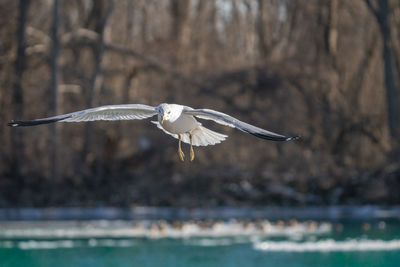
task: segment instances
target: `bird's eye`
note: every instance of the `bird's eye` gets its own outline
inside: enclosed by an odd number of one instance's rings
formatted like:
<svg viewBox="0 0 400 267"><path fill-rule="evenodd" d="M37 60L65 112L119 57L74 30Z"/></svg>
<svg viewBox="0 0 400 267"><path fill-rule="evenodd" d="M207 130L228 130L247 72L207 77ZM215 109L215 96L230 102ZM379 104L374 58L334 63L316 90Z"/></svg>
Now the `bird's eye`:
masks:
<svg viewBox="0 0 400 267"><path fill-rule="evenodd" d="M170 114L172 112L168 111L167 114Z"/></svg>

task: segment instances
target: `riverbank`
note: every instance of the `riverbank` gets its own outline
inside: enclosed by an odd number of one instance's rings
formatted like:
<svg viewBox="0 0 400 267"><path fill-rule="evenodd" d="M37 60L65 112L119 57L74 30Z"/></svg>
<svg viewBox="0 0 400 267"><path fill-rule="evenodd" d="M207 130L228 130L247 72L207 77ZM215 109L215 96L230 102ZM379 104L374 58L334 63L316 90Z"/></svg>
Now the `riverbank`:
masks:
<svg viewBox="0 0 400 267"><path fill-rule="evenodd" d="M86 207L82 208L78 207L63 208L6 208L0 209L0 220L5 221L28 220L187 220L196 219L200 220L209 219L219 220L230 219L253 219L286 220L294 219L305 220L321 220L354 219L366 220L373 219L385 219L400 218L400 206L326 206L304 207L280 207L276 206L264 207L228 207L206 208L197 208L161 207L134 207L128 208L106 207Z"/></svg>

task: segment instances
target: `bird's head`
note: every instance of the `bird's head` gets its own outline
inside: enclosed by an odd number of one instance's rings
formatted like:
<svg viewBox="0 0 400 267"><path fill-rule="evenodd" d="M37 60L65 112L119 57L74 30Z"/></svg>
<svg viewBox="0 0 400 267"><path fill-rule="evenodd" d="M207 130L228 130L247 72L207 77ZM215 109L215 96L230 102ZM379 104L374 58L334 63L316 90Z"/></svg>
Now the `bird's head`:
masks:
<svg viewBox="0 0 400 267"><path fill-rule="evenodd" d="M158 119L162 125L164 121L171 121L175 119L175 113L171 105L164 103L156 107L156 110L158 114Z"/></svg>

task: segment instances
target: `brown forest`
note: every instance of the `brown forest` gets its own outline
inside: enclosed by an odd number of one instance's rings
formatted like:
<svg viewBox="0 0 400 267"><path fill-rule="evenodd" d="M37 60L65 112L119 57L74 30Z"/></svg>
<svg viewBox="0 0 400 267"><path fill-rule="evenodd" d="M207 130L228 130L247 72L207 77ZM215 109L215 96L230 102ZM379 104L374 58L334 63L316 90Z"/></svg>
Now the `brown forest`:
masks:
<svg viewBox="0 0 400 267"><path fill-rule="evenodd" d="M200 207L230 205L324 205L349 204L400 204L400 100L400 0L216 0L95 0L0 0L0 207L37 206L89 206L100 205L123 206L144 205ZM302 136L298 141L281 143L266 141L230 128L203 122L213 129L229 135L228 139L217 146L196 148L196 161L181 163L177 155L177 141L159 130L148 121L135 121L52 124L28 128L7 128L9 120L41 118L107 104L137 103L156 105L163 102L178 103L194 107L215 109L270 130L285 134Z"/></svg>

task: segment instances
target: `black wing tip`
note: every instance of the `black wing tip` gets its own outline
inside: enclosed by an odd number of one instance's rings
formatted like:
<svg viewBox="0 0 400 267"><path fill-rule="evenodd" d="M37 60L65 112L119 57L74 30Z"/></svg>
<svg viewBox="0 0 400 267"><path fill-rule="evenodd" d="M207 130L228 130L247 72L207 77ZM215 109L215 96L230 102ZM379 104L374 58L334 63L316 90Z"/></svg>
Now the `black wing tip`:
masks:
<svg viewBox="0 0 400 267"><path fill-rule="evenodd" d="M272 141L287 141L291 140L292 137L289 137L278 135L263 134L254 132L247 132L259 138Z"/></svg>
<svg viewBox="0 0 400 267"><path fill-rule="evenodd" d="M30 126L35 125L37 124L33 122L35 121L16 121L12 120L12 121L8 123L8 126L13 127L26 126Z"/></svg>
<svg viewBox="0 0 400 267"><path fill-rule="evenodd" d="M12 121L8 123L8 126L12 127L16 127L19 126L19 123L15 121Z"/></svg>
<svg viewBox="0 0 400 267"><path fill-rule="evenodd" d="M33 120L27 120L15 121L13 120L7 124L11 127L28 126L34 126L44 124L53 123L67 118L71 116L68 113L67 115L69 116L60 116L47 118L43 119Z"/></svg>
<svg viewBox="0 0 400 267"><path fill-rule="evenodd" d="M292 137L287 137L285 141L290 141L297 140L301 138L300 136L294 136Z"/></svg>

